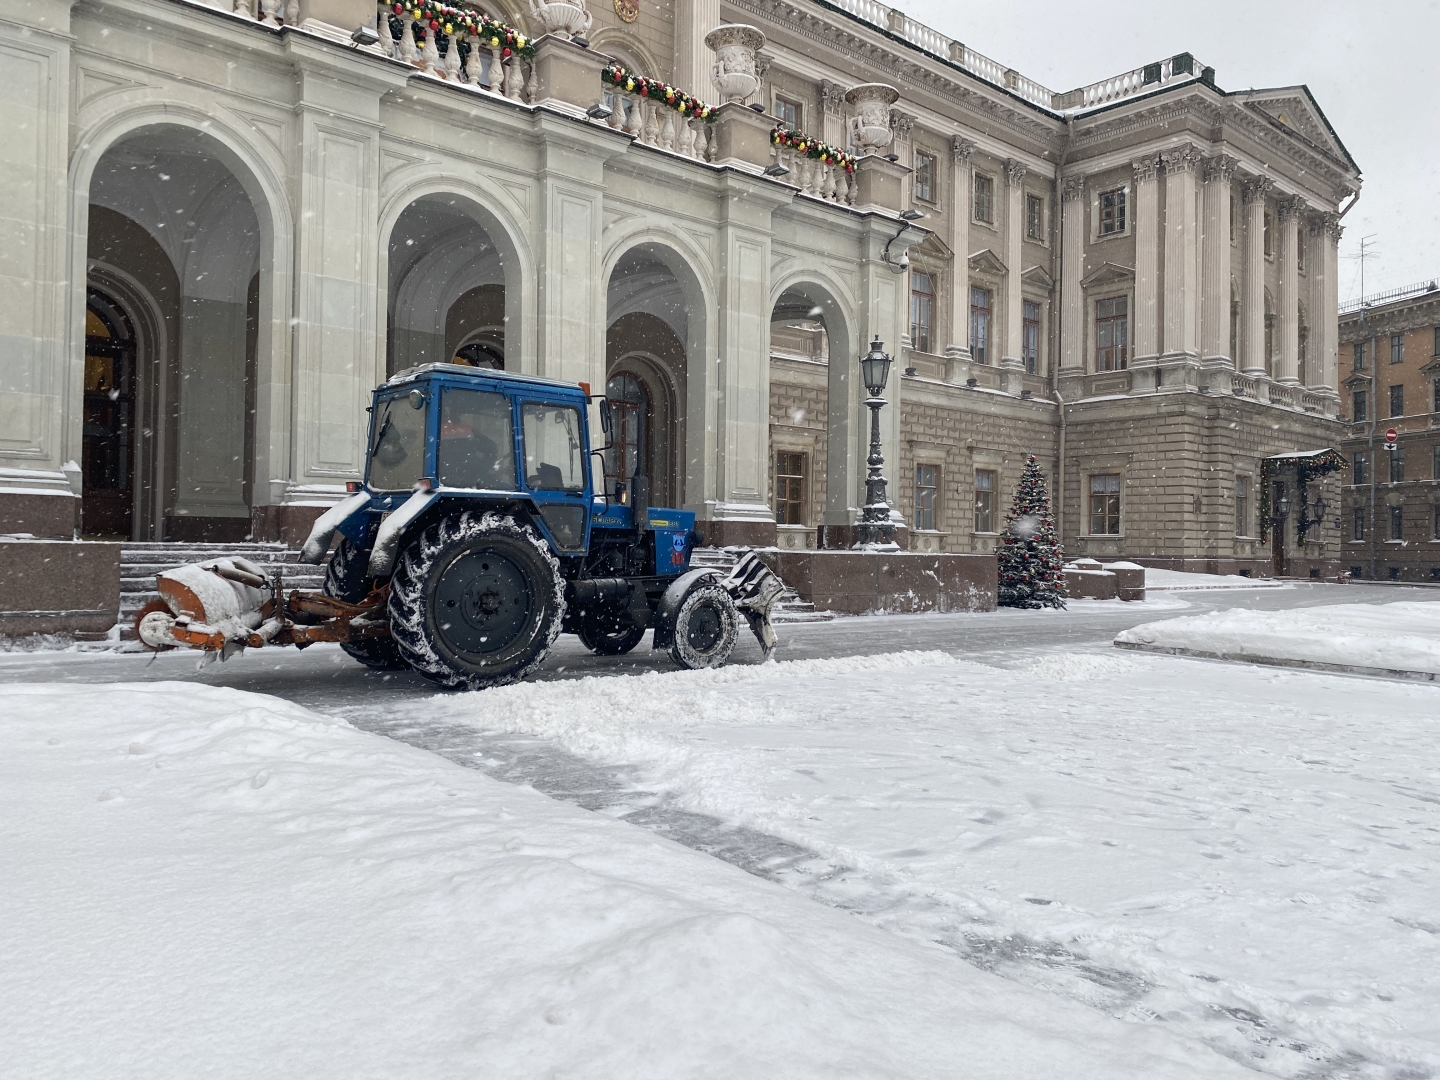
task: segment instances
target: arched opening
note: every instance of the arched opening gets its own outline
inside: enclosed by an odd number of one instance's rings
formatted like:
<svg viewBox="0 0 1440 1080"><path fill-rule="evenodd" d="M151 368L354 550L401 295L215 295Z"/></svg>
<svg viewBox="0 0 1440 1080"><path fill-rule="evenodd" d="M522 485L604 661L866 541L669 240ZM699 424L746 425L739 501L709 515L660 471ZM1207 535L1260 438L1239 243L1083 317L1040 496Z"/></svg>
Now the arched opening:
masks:
<svg viewBox="0 0 1440 1080"><path fill-rule="evenodd" d="M608 283L606 355L607 397L612 387L619 394L612 405L617 417L616 437L626 442L606 458L607 484L629 478L639 465L650 479L652 503L678 507L686 503L686 391L691 353L704 330L703 309L693 275L675 252L663 246L646 244L630 250L616 264Z"/></svg>
<svg viewBox="0 0 1440 1080"><path fill-rule="evenodd" d="M836 543L847 543L842 528L852 524L851 508L857 506L855 486L858 464L858 396L847 360L852 350L841 304L830 289L812 282L797 282L783 289L772 309L770 324L770 500L780 532L779 543L789 546L820 546L818 526L839 527ZM803 538L792 533L797 526L807 530Z"/></svg>
<svg viewBox="0 0 1440 1080"><path fill-rule="evenodd" d="M85 531L129 539L239 541L249 536L256 435L254 428L261 277L270 272L260 213L250 194L255 185L227 148L207 134L179 125L141 128L118 141L99 158L90 180L87 231L87 288L82 467ZM117 380L105 391L98 389L101 378ZM111 331L110 344L97 332L102 326ZM122 348L115 333L129 334Z"/></svg>
<svg viewBox="0 0 1440 1080"><path fill-rule="evenodd" d="M507 341L506 261L491 229L482 223L472 202L456 195L429 195L412 202L398 217L389 238L386 357L388 374L425 364L443 362L504 369L514 343ZM508 367L519 368L512 355Z"/></svg>

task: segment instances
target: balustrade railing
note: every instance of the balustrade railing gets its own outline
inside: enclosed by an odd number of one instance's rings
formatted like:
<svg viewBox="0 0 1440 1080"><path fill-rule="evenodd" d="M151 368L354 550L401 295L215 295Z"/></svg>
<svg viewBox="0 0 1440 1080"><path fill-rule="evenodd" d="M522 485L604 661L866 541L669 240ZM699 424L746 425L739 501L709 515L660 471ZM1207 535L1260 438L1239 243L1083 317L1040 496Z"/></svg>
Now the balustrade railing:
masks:
<svg viewBox="0 0 1440 1080"><path fill-rule="evenodd" d="M1181 53L1176 55L1088 85L1057 96L1056 107L1062 111L1087 109L1104 105L1181 80L1199 78L1205 69L1190 53Z"/></svg>
<svg viewBox="0 0 1440 1080"><path fill-rule="evenodd" d="M605 91L605 101L612 111L604 122L612 128L634 136L642 144L673 152L701 161L711 160L713 153L711 124L702 119L684 115L658 101L612 86Z"/></svg>
<svg viewBox="0 0 1440 1080"><path fill-rule="evenodd" d="M853 155L815 139L804 133L778 126L772 133L771 140L775 163L787 170L789 182L799 187L804 194L846 205L853 205L855 190L854 169L857 161Z"/></svg>
<svg viewBox="0 0 1440 1080"><path fill-rule="evenodd" d="M474 12L428 4L378 4L375 28L382 52L437 78L471 86L519 102L529 102L533 74L529 59L534 50L520 31L495 22Z"/></svg>

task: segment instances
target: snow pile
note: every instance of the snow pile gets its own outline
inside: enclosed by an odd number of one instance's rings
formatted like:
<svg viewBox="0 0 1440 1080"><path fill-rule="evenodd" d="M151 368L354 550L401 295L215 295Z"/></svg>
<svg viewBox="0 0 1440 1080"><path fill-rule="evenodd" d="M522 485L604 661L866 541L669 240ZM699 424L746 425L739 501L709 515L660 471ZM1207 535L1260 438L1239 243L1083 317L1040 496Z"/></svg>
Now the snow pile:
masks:
<svg viewBox="0 0 1440 1080"><path fill-rule="evenodd" d="M1440 676L1440 602L1400 602L1385 604L1348 604L1278 611L1228 610L1146 624L1120 633L1114 640L1117 645L1160 650L1180 650L1191 654L1257 661L1284 661L1392 671L1419 672Z"/></svg>
<svg viewBox="0 0 1440 1080"><path fill-rule="evenodd" d="M0 1060L14 1077L364 1077L718 1077L1241 1077L1246 1071L1170 1030L1125 1024L973 969L942 949L897 937L632 826L578 810L263 695L176 683L0 686L0 862L7 882L0 892ZM692 679L720 693L736 684Z"/></svg>
<svg viewBox="0 0 1440 1080"><path fill-rule="evenodd" d="M821 857L777 876L798 893L853 911L901 936L944 945L974 965L1094 1008L1097 1024L1110 1016L1203 1041L1260 1073L1286 1078L1431 1076L1440 1071L1440 848L1439 687L1244 666L1224 670L1171 657L1097 651L1014 655L1003 668L936 656L768 664L749 668L536 684L433 700L425 714L436 723L543 735L630 778L645 814L696 810L779 837Z"/></svg>
<svg viewBox="0 0 1440 1080"><path fill-rule="evenodd" d="M1232 589L1288 588L1292 586L1287 583L1264 579L1249 578L1237 575L1218 575L1183 572L1152 568L1146 568L1146 590L1178 591Z"/></svg>

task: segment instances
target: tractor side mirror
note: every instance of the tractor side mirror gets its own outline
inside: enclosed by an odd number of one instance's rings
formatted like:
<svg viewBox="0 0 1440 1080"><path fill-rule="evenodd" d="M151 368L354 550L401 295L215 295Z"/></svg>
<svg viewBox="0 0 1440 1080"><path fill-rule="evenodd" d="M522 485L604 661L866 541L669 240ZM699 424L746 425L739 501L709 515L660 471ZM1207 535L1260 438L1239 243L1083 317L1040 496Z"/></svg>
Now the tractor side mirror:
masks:
<svg viewBox="0 0 1440 1080"><path fill-rule="evenodd" d="M600 421L602 430L608 440L612 434L613 424L612 410L609 402L607 398L601 398L599 404Z"/></svg>
<svg viewBox="0 0 1440 1080"><path fill-rule="evenodd" d="M426 396L424 392L417 388L410 391L407 396L408 401L412 408L419 410L424 408L426 403Z"/></svg>

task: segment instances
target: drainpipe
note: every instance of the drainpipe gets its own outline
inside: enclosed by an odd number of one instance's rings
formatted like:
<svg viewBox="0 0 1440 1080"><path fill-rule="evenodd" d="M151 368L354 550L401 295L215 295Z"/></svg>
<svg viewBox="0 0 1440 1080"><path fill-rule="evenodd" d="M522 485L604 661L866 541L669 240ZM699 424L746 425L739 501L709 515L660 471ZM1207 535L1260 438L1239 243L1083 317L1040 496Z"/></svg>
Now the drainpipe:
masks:
<svg viewBox="0 0 1440 1080"><path fill-rule="evenodd" d="M1379 404L1378 393L1378 335L1370 338L1370 415L1368 427L1368 453L1370 461L1369 508L1370 526L1369 547L1371 580L1378 580L1378 564L1376 507L1378 474L1378 462L1375 457L1375 438Z"/></svg>

